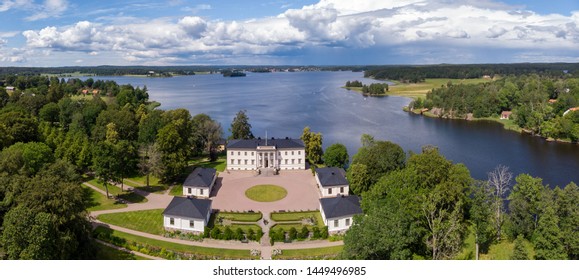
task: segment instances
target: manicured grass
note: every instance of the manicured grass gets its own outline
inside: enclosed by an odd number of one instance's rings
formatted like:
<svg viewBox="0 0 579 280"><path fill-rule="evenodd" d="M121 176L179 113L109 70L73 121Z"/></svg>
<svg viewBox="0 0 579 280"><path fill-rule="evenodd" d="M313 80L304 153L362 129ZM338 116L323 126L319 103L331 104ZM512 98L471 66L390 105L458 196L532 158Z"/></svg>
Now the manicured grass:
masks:
<svg viewBox="0 0 579 280"><path fill-rule="evenodd" d="M218 212L216 215L215 213L216 219L221 218L233 221L242 222L255 222L259 221L262 217L263 216L261 212L251 213L245 213L225 212Z"/></svg>
<svg viewBox="0 0 579 280"><path fill-rule="evenodd" d="M291 221L300 221L300 222L304 219L306 219L312 217L314 218L317 225L318 226L322 227L324 226L323 221L321 215L319 211L305 211L301 212L293 212L275 213L271 213L271 220L278 222Z"/></svg>
<svg viewBox="0 0 579 280"><path fill-rule="evenodd" d="M113 209L126 208L128 205L121 203L114 199L107 199L106 196L96 191L89 187L81 186L83 192L85 196L89 201L90 206L87 210L91 212L95 211L108 210Z"/></svg>
<svg viewBox="0 0 579 280"><path fill-rule="evenodd" d="M119 213L103 214L96 217L101 221L126 228L153 234L160 235L164 233L162 213L165 209L154 209L152 210L148 210L127 212Z"/></svg>
<svg viewBox="0 0 579 280"><path fill-rule="evenodd" d="M325 247L306 249L296 249L282 250L282 254L272 257L275 259L312 259L327 257L333 259L337 258L343 249L343 245L338 245L340 246Z"/></svg>
<svg viewBox="0 0 579 280"><path fill-rule="evenodd" d="M150 260L150 259L135 255L131 253L119 250L96 242L97 251L96 252L96 259L99 260Z"/></svg>
<svg viewBox="0 0 579 280"><path fill-rule="evenodd" d="M217 248L211 248L180 244L152 239L134 235L101 227L98 227L95 231L98 235L98 232L107 231L111 232L111 235L116 237L125 239L125 240L162 248L186 254L195 254L209 256L216 256L229 259L256 259L250 255L250 250L240 250Z"/></svg>
<svg viewBox="0 0 579 280"><path fill-rule="evenodd" d="M135 193L129 192L122 192L120 188L115 185L111 184L107 184L108 188L109 195L116 196L117 196L121 199L125 200L132 203L144 203L148 201L146 198ZM97 179L93 179L88 181L88 183L104 191L106 191L106 190L103 184Z"/></svg>
<svg viewBox="0 0 579 280"><path fill-rule="evenodd" d="M144 176L136 176L128 178L126 179L139 183L139 186L145 186L146 184L146 175L142 175ZM149 184L152 185L163 185L160 183L160 179L152 175L150 175L149 178Z"/></svg>
<svg viewBox="0 0 579 280"><path fill-rule="evenodd" d="M280 223L274 225L274 226L270 228L270 232L278 230L280 228L287 232L288 231L293 227L294 227L299 233L304 225L300 223L283 223L279 224ZM311 230L311 226L307 226L309 230Z"/></svg>
<svg viewBox="0 0 579 280"><path fill-rule="evenodd" d="M172 187L169 193L170 195L175 196L183 196L183 186L181 185L176 185Z"/></svg>
<svg viewBox="0 0 579 280"><path fill-rule="evenodd" d="M144 191L151 193L157 193L161 194L165 192L166 191L168 187L163 185L152 185L150 181L150 183L149 187L146 187L146 183L142 183L132 180L131 181L127 180L123 180L125 185Z"/></svg>
<svg viewBox="0 0 579 280"><path fill-rule="evenodd" d="M254 232L258 232L256 231L261 227L255 224L242 224L234 223L230 225L230 227L234 233L237 229L237 228L241 228L244 232L247 232L250 228L253 229ZM222 229L225 227L223 226L221 229Z"/></svg>
<svg viewBox="0 0 579 280"><path fill-rule="evenodd" d="M191 162L193 166L207 168L213 168L220 172L224 172L224 171L226 167L226 157L224 156L220 156L217 160L212 162L207 158L198 158Z"/></svg>
<svg viewBox="0 0 579 280"><path fill-rule="evenodd" d="M249 199L260 202L271 202L280 200L286 197L287 191L282 187L275 185L256 185L246 190L245 194Z"/></svg>

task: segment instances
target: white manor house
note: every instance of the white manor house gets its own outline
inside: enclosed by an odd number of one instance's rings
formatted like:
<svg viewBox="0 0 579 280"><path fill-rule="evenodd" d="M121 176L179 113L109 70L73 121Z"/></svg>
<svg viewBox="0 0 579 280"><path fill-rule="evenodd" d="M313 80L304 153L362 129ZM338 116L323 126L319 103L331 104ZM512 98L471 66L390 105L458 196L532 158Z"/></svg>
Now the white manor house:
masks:
<svg viewBox="0 0 579 280"><path fill-rule="evenodd" d="M289 138L281 139L262 139L230 140L227 145L227 170L256 170L262 168L270 168L284 170L305 170L306 166L305 147L302 140Z"/></svg>

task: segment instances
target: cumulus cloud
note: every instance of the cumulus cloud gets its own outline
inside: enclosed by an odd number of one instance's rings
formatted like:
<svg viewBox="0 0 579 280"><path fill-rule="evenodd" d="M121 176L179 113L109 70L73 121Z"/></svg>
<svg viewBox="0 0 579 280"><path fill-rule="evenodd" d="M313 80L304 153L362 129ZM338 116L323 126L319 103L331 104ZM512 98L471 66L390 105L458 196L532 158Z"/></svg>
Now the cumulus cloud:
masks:
<svg viewBox="0 0 579 280"><path fill-rule="evenodd" d="M341 0L321 0L320 2L297 9L290 9L276 16L244 21L213 20L194 16L152 19L147 21L132 20L120 22L101 18L94 21L81 21L68 26L50 26L37 30L28 30L22 33L26 40L26 48L59 51L78 51L96 57L113 53L131 62L140 63L194 63L196 59L222 59L232 55L249 58L254 57L273 58L279 53L297 52L309 48L392 48L417 43L425 46L443 44L452 49L475 45L482 48L529 48L550 51L579 49L579 12L574 12L569 16L553 14L543 15L489 0L436 1L408 0L361 1ZM37 19L49 14L55 16L66 10L67 2L63 0L48 0L43 2L45 7L52 7L44 15L36 15ZM12 7L18 1L3 1L0 9ZM198 5L195 9L211 9L210 5Z"/></svg>

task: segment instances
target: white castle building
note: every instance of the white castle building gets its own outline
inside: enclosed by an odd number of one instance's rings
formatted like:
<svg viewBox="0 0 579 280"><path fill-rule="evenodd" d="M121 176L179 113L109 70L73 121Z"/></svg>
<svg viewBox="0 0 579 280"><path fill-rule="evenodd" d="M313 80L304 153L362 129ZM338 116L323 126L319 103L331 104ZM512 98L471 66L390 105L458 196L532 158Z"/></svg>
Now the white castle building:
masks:
<svg viewBox="0 0 579 280"><path fill-rule="evenodd" d="M305 148L303 141L299 139L293 139L289 138L281 139L259 139L240 140L230 140L227 145L227 170L256 170L262 168L271 168L285 170L299 169L304 170L306 165Z"/></svg>

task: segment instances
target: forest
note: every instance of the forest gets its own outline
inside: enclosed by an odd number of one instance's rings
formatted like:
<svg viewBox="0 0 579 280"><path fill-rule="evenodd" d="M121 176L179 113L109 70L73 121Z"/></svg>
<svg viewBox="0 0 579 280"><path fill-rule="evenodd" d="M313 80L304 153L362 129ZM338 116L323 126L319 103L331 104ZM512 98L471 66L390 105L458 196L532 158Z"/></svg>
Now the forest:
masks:
<svg viewBox="0 0 579 280"><path fill-rule="evenodd" d="M426 96L424 100L420 98L410 103L409 108L414 109L426 108L431 109L437 108L435 115L452 118L466 118L467 114L472 114L474 118L485 118L492 117L497 118L504 111L512 111L510 118L519 127L531 133L554 139L562 139L577 143L579 139L579 111L569 110L579 106L579 78L558 78L536 75L522 75L520 76L510 76L483 84L469 85L460 84L456 85L449 83L445 86L433 89Z"/></svg>
<svg viewBox="0 0 579 280"><path fill-rule="evenodd" d="M481 64L459 65L446 64L438 65L396 66L398 65L386 66L369 66L365 67L364 76L380 80L394 80L409 83L415 83L422 82L428 78L468 79L486 76L493 78L496 76L521 75L538 74L542 76L553 77L559 77L570 74L577 76L579 69L579 64L575 63L522 63L520 64Z"/></svg>
<svg viewBox="0 0 579 280"><path fill-rule="evenodd" d="M343 258L365 260L404 259L478 259L479 255L487 254L492 246L503 246L509 242L515 245L504 258L519 260L526 259L579 259L579 204L579 188L573 181L564 187L551 187L542 183L542 179L526 174L515 175L506 167L500 165L489 171L487 180L474 180L466 166L452 162L441 155L436 147L426 145L419 154L410 153L407 157L399 145L387 141L375 140L371 135L362 135L362 146L354 156L347 175L352 193L361 195L364 215L355 216L353 225L344 236ZM473 243L469 249L467 239Z"/></svg>
<svg viewBox="0 0 579 280"><path fill-rule="evenodd" d="M90 237L92 229L87 213L88 201L80 186L82 175L92 174L101 179L106 187L108 182L120 182L130 174L154 174L166 182L172 182L184 173L189 158L202 153L216 157L216 147L223 134L220 124L204 114L191 116L188 110L178 109L165 111L157 109L158 103L148 101L148 89L124 85L119 85L112 81L49 78L41 76L7 75L4 80L15 89L7 91L5 87L0 87L0 200L0 259L90 259L95 257L94 245Z"/></svg>

